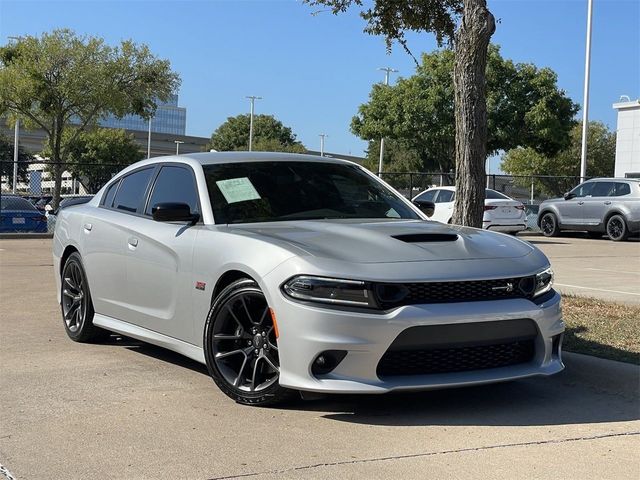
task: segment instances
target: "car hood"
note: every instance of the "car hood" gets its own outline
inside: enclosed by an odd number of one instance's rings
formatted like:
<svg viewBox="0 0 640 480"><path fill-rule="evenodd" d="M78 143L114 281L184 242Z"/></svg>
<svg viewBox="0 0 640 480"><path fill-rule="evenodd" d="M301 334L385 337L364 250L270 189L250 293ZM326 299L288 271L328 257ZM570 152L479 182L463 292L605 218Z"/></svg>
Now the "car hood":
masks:
<svg viewBox="0 0 640 480"><path fill-rule="evenodd" d="M363 263L378 263L519 258L529 254L535 249L530 244L509 236L479 229L447 225L432 221L398 220L367 221L357 220L314 220L243 225L228 225L229 233L260 238L264 241L293 247L301 253L348 262Z"/></svg>

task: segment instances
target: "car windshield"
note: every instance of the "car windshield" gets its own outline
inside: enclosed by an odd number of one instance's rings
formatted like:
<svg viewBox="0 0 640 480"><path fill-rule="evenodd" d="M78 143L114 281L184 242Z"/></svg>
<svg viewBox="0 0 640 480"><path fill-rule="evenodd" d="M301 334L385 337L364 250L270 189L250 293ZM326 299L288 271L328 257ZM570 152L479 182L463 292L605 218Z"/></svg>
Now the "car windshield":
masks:
<svg viewBox="0 0 640 480"><path fill-rule="evenodd" d="M485 199L504 199L511 200L511 198L501 193L491 189L486 189Z"/></svg>
<svg viewBox="0 0 640 480"><path fill-rule="evenodd" d="M23 198L19 197L7 196L0 196L0 210L18 210L37 211L35 207L27 200Z"/></svg>
<svg viewBox="0 0 640 480"><path fill-rule="evenodd" d="M207 165L203 166L216 224L266 222L296 220L366 218L419 219L420 217L395 194L355 165L309 161L276 161L272 162L250 162Z"/></svg>

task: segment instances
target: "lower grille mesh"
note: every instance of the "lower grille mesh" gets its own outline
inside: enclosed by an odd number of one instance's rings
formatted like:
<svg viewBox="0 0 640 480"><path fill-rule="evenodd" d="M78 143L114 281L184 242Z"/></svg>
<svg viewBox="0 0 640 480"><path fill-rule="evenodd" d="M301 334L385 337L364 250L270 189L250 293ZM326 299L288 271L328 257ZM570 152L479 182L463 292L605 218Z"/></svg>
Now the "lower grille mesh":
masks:
<svg viewBox="0 0 640 480"><path fill-rule="evenodd" d="M387 351L378 364L377 371L378 376L382 377L406 375L418 375L469 371L496 368L525 363L531 361L534 355L534 340L523 340L497 344L464 346L448 348L435 349Z"/></svg>

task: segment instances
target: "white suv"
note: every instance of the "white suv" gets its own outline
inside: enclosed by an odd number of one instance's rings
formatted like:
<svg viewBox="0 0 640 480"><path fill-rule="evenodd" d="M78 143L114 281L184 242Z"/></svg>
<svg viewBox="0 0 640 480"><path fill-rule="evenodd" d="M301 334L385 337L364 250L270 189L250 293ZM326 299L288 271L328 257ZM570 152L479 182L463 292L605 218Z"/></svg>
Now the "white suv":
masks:
<svg viewBox="0 0 640 480"><path fill-rule="evenodd" d="M526 229L526 216L524 204L492 189L486 189L485 203L483 221L483 228L513 234ZM429 189L417 195L413 200L432 201L435 205L435 210L431 219L444 223L451 223L455 197L455 186L444 186Z"/></svg>

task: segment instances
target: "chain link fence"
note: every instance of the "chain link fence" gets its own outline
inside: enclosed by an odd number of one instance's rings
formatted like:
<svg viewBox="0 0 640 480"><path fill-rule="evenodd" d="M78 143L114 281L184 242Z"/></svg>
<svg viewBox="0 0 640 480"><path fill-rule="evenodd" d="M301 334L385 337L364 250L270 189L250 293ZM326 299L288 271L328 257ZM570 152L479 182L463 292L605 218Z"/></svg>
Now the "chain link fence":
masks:
<svg viewBox="0 0 640 480"><path fill-rule="evenodd" d="M126 164L84 164L79 168L40 160L32 162L19 162L16 170L14 162L0 161L0 233L49 233L53 231L57 210L53 209L54 175L55 169L61 169L61 206L71 199L81 197L91 197L118 172L127 166Z"/></svg>
<svg viewBox="0 0 640 480"><path fill-rule="evenodd" d="M55 220L55 211L51 208L54 186L54 170L58 167L62 168L61 193L62 205L70 198L94 195L106 182L127 165L115 163L109 164L86 164L72 167L39 160L34 162L19 162L16 181L14 186L14 162L0 162L0 201L2 208L0 219L0 233L23 233L34 231L34 224L25 218L40 216L37 222L37 231L41 232L52 231ZM487 186L525 204L527 211L529 227L533 230L537 229L537 206L546 199L561 196L581 182L578 176L552 176L538 175L532 176L488 175ZM454 186L456 175L452 172L384 172L381 177L407 198L412 198L426 189L441 186ZM32 214L25 212L8 210L8 198L14 194L27 200L37 212Z"/></svg>

